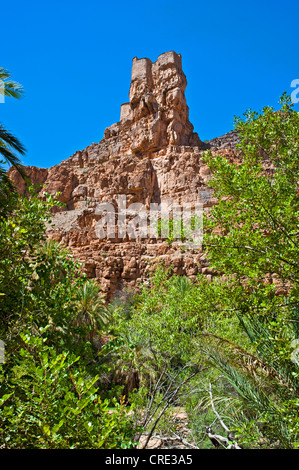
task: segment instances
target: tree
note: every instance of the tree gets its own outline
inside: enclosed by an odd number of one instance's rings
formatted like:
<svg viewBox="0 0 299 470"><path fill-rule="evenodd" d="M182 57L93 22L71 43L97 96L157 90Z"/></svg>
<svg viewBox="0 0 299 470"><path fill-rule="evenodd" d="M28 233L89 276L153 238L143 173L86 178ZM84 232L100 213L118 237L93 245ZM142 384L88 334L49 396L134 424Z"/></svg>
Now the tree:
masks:
<svg viewBox="0 0 299 470"><path fill-rule="evenodd" d="M29 196L17 194L1 163L11 163L25 177L17 152L23 156L25 150L21 142L0 124L0 155L5 159L0 161L0 338L5 344L5 363L0 365L0 448L94 448L133 447L132 438L135 431L129 412L129 406L125 411L123 399L102 401L97 386L100 377L95 373L96 354L90 341L108 319L98 285L93 281L88 281L82 271L81 266L61 244L46 237L46 224L50 223L52 206L62 205L54 197L46 193L37 196L35 187L28 187ZM12 81L7 71L0 69L0 78L5 84L0 90L4 95L20 98L22 90L18 84ZM114 409L112 414L108 408L112 405Z"/></svg>
<svg viewBox="0 0 299 470"><path fill-rule="evenodd" d="M26 179L25 173L22 167L20 159L15 152L21 155L25 155L25 148L19 140L0 123L0 217L4 217L10 211L14 205L14 199L10 196L14 191L14 187L8 177L4 164L8 163L16 168L23 178ZM0 68L0 94L19 99L23 96L23 89L20 84L11 80L11 77L8 71L1 67Z"/></svg>
<svg viewBox="0 0 299 470"><path fill-rule="evenodd" d="M79 326L81 325L87 329L87 338L92 341L98 331L102 329L107 324L109 317L107 312L104 307L105 302L104 300L104 296L101 292L100 286L94 280L86 280L79 290L74 304L76 312L74 323Z"/></svg>
<svg viewBox="0 0 299 470"><path fill-rule="evenodd" d="M6 96L15 97L13 98L19 99L23 96L24 92L23 88L19 83L12 80L11 79L11 75L7 70L2 67L0 67L0 80L2 85L0 88L0 94L4 94Z"/></svg>
<svg viewBox="0 0 299 470"><path fill-rule="evenodd" d="M165 270L163 266L159 266L150 280L150 285L142 286L140 294L135 296L135 301L131 304L129 314L127 310L118 309L111 324L110 335L110 340L101 350L99 356L102 363L109 366L111 379L121 386L121 392L130 403L132 398L136 406L136 421L142 429L136 439L140 438L142 432L146 432L148 438L144 444L146 446L152 434L160 429L161 424L173 406L184 406L187 385L201 371L197 360L194 356L197 351L198 316L195 308L196 302L196 289L188 279L177 276L171 276L171 270ZM169 433L171 427L169 421L167 427Z"/></svg>
<svg viewBox="0 0 299 470"><path fill-rule="evenodd" d="M15 155L15 151L22 155L26 154L25 153L25 148L21 142L10 132L0 123L0 154L4 159L2 163L6 162L6 161L12 165L24 176L24 172L22 169L21 163L19 157ZM18 83L11 80L11 76L9 72L0 66L0 82L2 86L0 86L0 94L4 94L6 96L13 97L19 100L23 95L23 90L22 86ZM5 175L5 171L0 165L0 177L2 180Z"/></svg>
<svg viewBox="0 0 299 470"><path fill-rule="evenodd" d="M236 128L241 138L239 149L239 160L234 163L222 157L209 155L205 158L213 174L211 185L219 201L218 206L213 210L210 218L205 220L206 236L206 244L211 262L220 270L225 270L225 274L237 274L240 278L261 279L265 276L274 275L283 286L290 283L293 290L297 284L299 267L298 260L298 180L299 160L298 156L299 114L293 110L286 96L281 99L282 107L280 111L274 112L273 108L265 107L261 115L251 111L245 113L245 120L236 119Z"/></svg>
<svg viewBox="0 0 299 470"><path fill-rule="evenodd" d="M23 177L25 172L22 169L21 160L14 154L14 150L23 155L25 154L25 149L21 142L11 133L0 124L0 154L4 159L3 163L6 161L15 167ZM5 174L4 168L0 168L0 175L2 179Z"/></svg>
<svg viewBox="0 0 299 470"><path fill-rule="evenodd" d="M47 449L52 448L67 449L74 448L127 448L133 446L134 428L130 414L130 408L125 409L123 403L114 402L114 409L112 414L109 410L109 401L100 399L96 385L99 376L90 376L80 358L66 351L58 355L54 348L46 345L46 339L40 330L41 336L34 335L30 332L21 333L22 346L14 355L13 366L2 365L0 372L0 439L1 447L10 449L35 448Z"/></svg>
<svg viewBox="0 0 299 470"><path fill-rule="evenodd" d="M103 302L95 283L86 279L81 270L81 265L75 261L67 250L54 240L46 240L46 222L50 223L51 209L57 203L56 198L46 194L43 199L35 193L34 188L29 188L30 196L14 194L17 208L5 218L0 218L0 335L5 344L5 363L0 365L0 446L4 448L98 448L131 447L135 429L129 414L130 408L124 409L124 400L102 400L97 384L100 378L95 370L96 354L86 337L103 324L105 316L102 312ZM84 324L79 327L73 323L75 318ZM108 409L113 405L113 413Z"/></svg>
<svg viewBox="0 0 299 470"><path fill-rule="evenodd" d="M212 172L211 185L218 199L218 204L205 219L205 232L204 242L211 265L226 277L221 288L230 292L230 300L226 302L225 295L219 304L221 312L226 312L226 322L238 320L239 328L237 342L233 341L230 332L224 337L220 330L221 323L214 315L214 326L210 321L206 337L208 342L202 349L213 364L227 380L226 392L242 404L242 434L244 441L252 433L251 445L262 437L268 446L275 446L288 448L296 446L299 438L299 418L297 410L299 393L298 374L298 364L291 361L292 341L298 337L298 270L298 221L299 209L298 192L299 170L299 114L293 110L289 98L284 94L281 100L281 109L275 112L273 108L265 107L260 114L250 110L245 113L245 119L236 118L236 128L240 137L237 161L230 161L224 157L207 154L206 160Z"/></svg>

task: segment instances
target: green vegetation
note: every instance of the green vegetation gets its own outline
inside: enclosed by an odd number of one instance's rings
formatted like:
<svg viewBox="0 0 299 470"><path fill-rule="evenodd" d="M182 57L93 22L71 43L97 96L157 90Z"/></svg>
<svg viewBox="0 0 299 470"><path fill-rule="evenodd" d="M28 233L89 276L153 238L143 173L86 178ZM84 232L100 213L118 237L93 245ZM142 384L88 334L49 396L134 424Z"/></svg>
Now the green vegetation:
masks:
<svg viewBox="0 0 299 470"><path fill-rule="evenodd" d="M29 188L29 196L16 195L3 167L0 176L0 337L5 342L5 363L0 365L0 447L6 448L133 448L143 432L147 435L143 447L155 433L174 436L173 409L184 409L189 415L189 442L192 447L259 448L299 448L299 367L294 354L294 340L298 339L299 325L298 282L298 204L299 116L292 109L289 99L283 95L279 112L265 107L260 115L249 110L244 119L236 119L236 128L240 133L239 162L206 153L205 159L212 172L211 186L219 202L204 219L204 250L212 267L218 274L209 281L201 274L194 283L159 266L147 285L140 286L140 294L133 296L129 293L106 304L98 284L86 278L80 265L62 245L46 238L46 224L50 221L52 208L60 203L51 195L38 196L35 188ZM0 146L2 156L23 171L13 150L23 153L23 146L1 126ZM20 89L10 81L11 96L17 96ZM170 239L176 228L171 225Z"/></svg>
<svg viewBox="0 0 299 470"><path fill-rule="evenodd" d="M0 186L0 216L5 214L10 209L11 201L10 194L15 190L7 175L3 164L8 163L14 166L21 174L25 178L26 178L21 166L21 162L17 154L24 155L25 149L22 143L0 123L0 182L2 183ZM11 77L8 71L1 67L0 68L0 82L2 86L0 86L0 94L9 97L13 97L19 100L23 95L23 90L20 84L11 80Z"/></svg>
<svg viewBox="0 0 299 470"><path fill-rule="evenodd" d="M130 419L122 401L102 400L98 392L95 334L99 334L108 318L99 295L99 287L79 273L81 266L55 241L45 239L45 222L50 216L49 210L56 201L49 195L44 203L33 194L29 197L14 195L16 205L12 215L0 219L0 338L5 342L5 362L0 369L0 397L1 445L10 448L36 447L43 448L97 448L130 447L133 429ZM112 403L113 413L108 410Z"/></svg>
<svg viewBox="0 0 299 470"><path fill-rule="evenodd" d="M209 330L208 334L224 337L211 340L204 349L211 363L219 372L222 381L220 398L236 410L238 420L233 425L241 442L252 447L278 447L289 448L298 447L298 391L298 363L291 361L292 341L298 337L298 210L298 171L299 115L293 111L288 97L283 95L279 113L266 106L261 115L251 111L245 113L245 120L236 119L236 127L241 137L240 151L242 159L239 164L232 163L223 158L207 156L207 161L214 175L211 184L220 202L205 223L206 233L205 241L210 262L217 270L224 273L227 279L221 288L230 293L224 295L214 312L220 311L214 321L215 332ZM223 335L222 321L226 322L238 321L238 329ZM233 388L223 390L223 379Z"/></svg>
<svg viewBox="0 0 299 470"><path fill-rule="evenodd" d="M185 242L187 239L190 242L194 242L193 238L195 233L203 230L202 221L198 215L190 215L189 220L182 220L180 212L175 218L173 216L164 218L159 218L157 221L157 237L164 239L170 246L174 241L178 240L181 242Z"/></svg>
<svg viewBox="0 0 299 470"><path fill-rule="evenodd" d="M2 448L96 448L131 447L134 428L129 415L130 407L124 407L124 400L102 399L99 393L99 378L97 374L97 347L94 340L106 323L108 316L104 309L98 286L83 275L80 264L74 261L70 253L54 240L46 240L46 223L50 222L52 206L60 204L52 196L44 194L43 200L37 196L35 188L29 188L29 197L18 195L13 189L3 168L0 178L1 209L0 214L0 337L5 345L5 363L0 365L0 444ZM10 135L1 133L1 150L18 141ZM15 158L8 158L8 152L2 152L13 165L20 169L20 162Z"/></svg>

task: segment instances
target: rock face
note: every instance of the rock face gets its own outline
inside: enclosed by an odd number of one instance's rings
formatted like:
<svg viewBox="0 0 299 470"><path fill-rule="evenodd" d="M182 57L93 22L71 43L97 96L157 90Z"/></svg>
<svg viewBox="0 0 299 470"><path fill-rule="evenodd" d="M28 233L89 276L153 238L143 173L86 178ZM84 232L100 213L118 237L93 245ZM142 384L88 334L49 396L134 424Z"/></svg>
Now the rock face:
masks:
<svg viewBox="0 0 299 470"><path fill-rule="evenodd" d="M205 143L200 140L189 120L189 112L185 96L186 78L182 70L181 55L171 51L160 55L154 63L146 58L133 60L129 102L121 105L120 121L106 129L102 140L73 155L52 168L46 169L28 167L27 172L32 182L42 184L41 190L53 194L60 192L60 199L66 206L56 210L47 236L57 239L70 248L76 257L84 263L87 276L97 278L108 298L127 287L134 288L153 270L158 262L163 261L168 266L173 265L175 273L184 274L193 277L202 272L209 276L213 274L209 268L200 248L187 250L180 244L166 242L158 237L132 237L129 232L121 237L117 216L115 236L103 238L99 237L98 226L104 215L98 211L99 204L108 203L119 212L118 195L126 196L126 207L137 203L147 210L154 204L160 204L166 200L181 205L188 202L192 207L200 200L206 211L215 201L206 184L211 174L201 159L206 149L234 158L237 138L234 132ZM10 175L20 192L25 192L25 187L17 172L11 169Z"/></svg>

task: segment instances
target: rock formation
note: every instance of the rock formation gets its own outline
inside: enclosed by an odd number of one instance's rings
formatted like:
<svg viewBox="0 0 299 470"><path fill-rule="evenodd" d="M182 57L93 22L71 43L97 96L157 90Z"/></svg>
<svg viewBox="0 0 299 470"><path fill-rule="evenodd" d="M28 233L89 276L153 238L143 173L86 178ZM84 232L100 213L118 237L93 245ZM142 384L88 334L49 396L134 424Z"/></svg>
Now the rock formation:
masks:
<svg viewBox="0 0 299 470"><path fill-rule="evenodd" d="M132 239L129 234L121 237L118 230L113 238L98 238L97 227L101 216L97 210L99 204L106 202L117 208L117 196L126 196L127 206L138 203L149 209L150 205L168 200L180 205L187 203L194 205L200 200L206 211L215 201L206 183L210 176L209 171L202 160L203 150L210 149L233 158L237 135L233 132L204 144L193 130L185 98L186 78L183 72L180 55L172 51L160 55L154 63L146 58L133 60L129 102L121 105L120 121L106 129L102 140L89 146L49 169L27 167L27 173L32 182L42 184L41 190L53 194L60 192L60 199L66 206L56 210L47 235L64 243L84 265L88 277L97 278L108 299L126 287L133 288L146 278L158 262L164 261L167 266L172 265L175 273L195 277L199 272L209 276L213 275L200 248L185 250L181 244L167 243L162 239L152 237ZM25 187L17 172L11 169L10 174L20 192L25 192Z"/></svg>

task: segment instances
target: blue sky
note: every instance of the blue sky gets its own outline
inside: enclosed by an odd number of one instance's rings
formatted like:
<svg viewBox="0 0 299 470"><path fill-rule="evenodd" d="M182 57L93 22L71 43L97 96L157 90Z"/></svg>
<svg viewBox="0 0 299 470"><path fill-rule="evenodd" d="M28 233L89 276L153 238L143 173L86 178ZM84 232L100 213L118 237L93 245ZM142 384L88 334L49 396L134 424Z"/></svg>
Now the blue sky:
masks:
<svg viewBox="0 0 299 470"><path fill-rule="evenodd" d="M0 66L7 68L24 87L27 95L20 101L8 99L0 107L0 121L22 141L28 150L23 162L28 165L48 167L58 163L78 150L102 139L105 128L119 121L121 103L128 101L132 57L149 57L154 62L161 53L172 50L182 54L183 69L187 77L186 97L190 110L190 120L203 141L223 134L233 129L233 118L249 108L259 110L265 105L276 106L282 91L292 92L291 81L299 78L298 56L299 44L298 26L299 4L295 1L260 0L242 1L163 0L141 1L130 0L109 2L101 0L14 0L14 3L1 1L1 26L2 46L0 56ZM299 103L294 108L299 111Z"/></svg>

